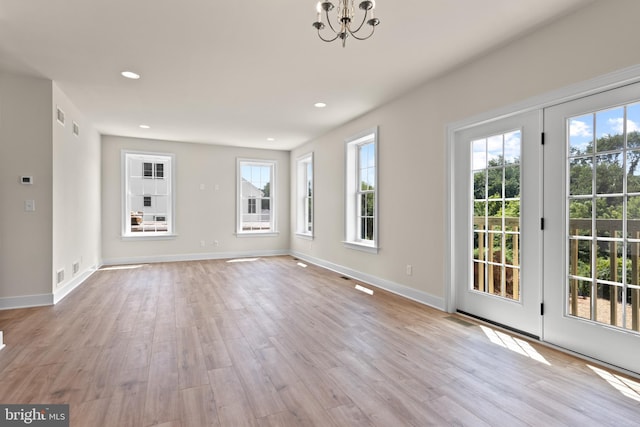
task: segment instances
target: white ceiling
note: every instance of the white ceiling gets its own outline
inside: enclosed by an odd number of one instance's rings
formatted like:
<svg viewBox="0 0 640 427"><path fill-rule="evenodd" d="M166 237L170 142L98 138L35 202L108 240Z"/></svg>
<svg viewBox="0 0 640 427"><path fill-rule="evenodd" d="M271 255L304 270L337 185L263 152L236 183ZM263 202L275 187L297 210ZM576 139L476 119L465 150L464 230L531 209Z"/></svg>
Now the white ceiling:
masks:
<svg viewBox="0 0 640 427"><path fill-rule="evenodd" d="M346 48L320 41L311 25L315 18L315 0L278 0L246 2L203 0L0 0L0 68L52 79L95 126L103 134L263 148L291 149L383 104L438 75L578 7L586 5L593 0L425 0L417 1L377 0L376 15L382 22L368 41L347 40ZM132 70L142 75L141 80L126 80L119 75L122 70ZM313 107L318 100L329 104L324 110ZM152 126L146 130L139 128L140 123Z"/></svg>

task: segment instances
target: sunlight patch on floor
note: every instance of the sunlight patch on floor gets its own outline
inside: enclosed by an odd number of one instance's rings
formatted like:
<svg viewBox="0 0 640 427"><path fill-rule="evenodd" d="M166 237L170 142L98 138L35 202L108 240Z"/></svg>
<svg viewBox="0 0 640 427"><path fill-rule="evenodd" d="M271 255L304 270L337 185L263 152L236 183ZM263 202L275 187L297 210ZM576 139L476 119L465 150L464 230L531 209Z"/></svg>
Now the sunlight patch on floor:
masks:
<svg viewBox="0 0 640 427"><path fill-rule="evenodd" d="M551 365L531 344L526 341L499 331L481 325L480 327L491 342L509 350L549 366Z"/></svg>
<svg viewBox="0 0 640 427"><path fill-rule="evenodd" d="M145 264L142 264L138 265L129 265L113 266L103 267L99 269L105 271L118 270L128 270L140 268L145 266Z"/></svg>
<svg viewBox="0 0 640 427"><path fill-rule="evenodd" d="M300 262L298 262L297 265L303 268L306 268L307 266L307 264Z"/></svg>
<svg viewBox="0 0 640 427"><path fill-rule="evenodd" d="M360 285L356 285L355 288L355 289L368 294L371 295L375 294L374 293L374 291L370 289L364 287Z"/></svg>
<svg viewBox="0 0 640 427"><path fill-rule="evenodd" d="M236 258L238 259L233 259L225 261L228 263L234 263L249 262L253 262L259 260L259 258Z"/></svg>
<svg viewBox="0 0 640 427"><path fill-rule="evenodd" d="M599 376L606 381L623 395L640 403L640 383L639 383L628 378L623 377L594 366L586 365Z"/></svg>

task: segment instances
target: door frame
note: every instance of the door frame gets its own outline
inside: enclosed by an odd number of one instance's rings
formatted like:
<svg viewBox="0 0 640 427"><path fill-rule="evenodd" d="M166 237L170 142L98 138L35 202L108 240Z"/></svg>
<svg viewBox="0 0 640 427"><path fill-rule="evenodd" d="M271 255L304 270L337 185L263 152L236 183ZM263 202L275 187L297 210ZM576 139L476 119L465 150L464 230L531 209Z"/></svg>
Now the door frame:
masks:
<svg viewBox="0 0 640 427"><path fill-rule="evenodd" d="M446 126L446 163L447 167L446 180L446 193L445 214L446 224L445 247L445 282L444 287L445 311L452 313L456 311L457 291L456 283L460 279L458 274L455 254L457 254L455 224L455 177L462 173L468 173L460 168L467 165L458 165L454 156L456 139L456 133L479 125L494 122L515 115L543 109L565 102L578 99L629 84L640 82L640 64L616 71L539 95L511 105L498 108L451 123ZM544 342L544 327L539 338Z"/></svg>

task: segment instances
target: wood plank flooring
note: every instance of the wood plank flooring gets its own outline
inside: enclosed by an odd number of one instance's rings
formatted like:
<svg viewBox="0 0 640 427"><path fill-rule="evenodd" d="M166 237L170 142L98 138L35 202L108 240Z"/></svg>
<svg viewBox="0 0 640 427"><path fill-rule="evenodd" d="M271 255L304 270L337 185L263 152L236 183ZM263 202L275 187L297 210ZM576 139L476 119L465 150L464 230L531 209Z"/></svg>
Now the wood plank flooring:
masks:
<svg viewBox="0 0 640 427"><path fill-rule="evenodd" d="M357 282L314 266L300 267L295 259L284 256L245 262L209 261L154 264L101 270L56 306L0 312L0 328L5 334L6 348L0 352L0 403L70 403L71 426L157 426L170 427L241 426L510 426L640 426L640 385L637 381L554 350L418 304L376 289L373 297L353 289Z"/></svg>

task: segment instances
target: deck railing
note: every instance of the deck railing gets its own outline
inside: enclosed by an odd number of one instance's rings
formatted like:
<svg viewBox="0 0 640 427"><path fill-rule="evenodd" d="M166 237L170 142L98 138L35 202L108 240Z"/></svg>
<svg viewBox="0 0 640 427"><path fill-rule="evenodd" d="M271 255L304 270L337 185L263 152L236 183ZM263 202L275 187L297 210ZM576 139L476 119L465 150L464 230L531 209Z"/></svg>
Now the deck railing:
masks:
<svg viewBox="0 0 640 427"><path fill-rule="evenodd" d="M627 302L627 295L621 295L621 304L625 309L629 304L631 307L631 330L640 331L640 290L631 288L631 302ZM595 228L598 233L607 234L612 237L622 237L624 224L622 220L616 219L596 219ZM618 273L618 249L619 241L611 241L601 240L597 244L609 244L609 281L619 283L623 280ZM640 285L639 278L640 254L640 243L630 241L631 250L627 252L627 258L631 263L631 285ZM578 279L570 279L570 315L578 316L579 287ZM579 230L592 230L592 219L571 219L569 224L570 236L578 236ZM572 239L570 251L570 275L578 277L578 239ZM618 325L618 298L617 294L609 296L610 325ZM634 239L640 239L640 220L626 220L626 234ZM594 312L592 318L598 319L598 304L593 304ZM622 268L627 268L623 263Z"/></svg>
<svg viewBox="0 0 640 427"><path fill-rule="evenodd" d="M479 253L484 253L486 247L486 257L483 261L488 262L491 267L487 271L487 283L485 288L484 275L485 264L481 262L477 264L477 282L478 289L485 291L491 294L495 294L495 288L496 280L493 266L503 264L502 255L502 247L496 248L491 244L487 245L484 237L485 233L478 233L478 249ZM517 267L519 272L519 232L520 222L519 218L504 217L504 229L509 230L509 234L514 236L512 240L512 262L506 265ZM486 224L489 232L503 233L503 217L474 217L474 229L482 229ZM499 285L501 296L510 298L516 300L520 300L519 275L514 273L511 278L512 292L508 296L506 283L503 285Z"/></svg>
<svg viewBox="0 0 640 427"><path fill-rule="evenodd" d="M495 277L494 266L503 265L502 247L496 247L485 240L486 233L478 233L477 250L482 254L486 253L476 265L476 288L495 295L496 280L502 279ZM503 233L506 229L512 237L512 261L504 265L518 267L520 266L519 254L520 226L519 218L505 217L474 217L474 229L488 232ZM619 325L620 307L627 310L627 315L631 317L631 330L640 331L640 289L630 289L630 295L621 295L617 292L611 292L609 296L609 321L611 325ZM599 245L608 244L609 260L609 282L621 283L622 278L618 272L618 249L621 241L596 240ZM627 259L630 263L630 272L631 278L627 283L636 286L640 285L640 242L630 242L631 247L627 252ZM597 232L620 238L623 233L623 221L618 219L597 219L595 225ZM570 296L569 313L574 316L579 316L579 279L571 278L569 292ZM579 239L570 239L570 276L578 278L579 250ZM507 296L507 286L498 282L499 294L516 300L520 300L520 291L519 274L514 273L511 278L512 293ZM592 234L592 219L570 219L570 236L578 236L579 230L589 230L588 236ZM640 240L640 220L626 220L626 234L632 238ZM592 304L593 314L590 318L605 321L598 316L598 304ZM485 286L485 270L488 266L487 274ZM591 296L598 298L592 291ZM594 280L593 276L586 279ZM627 329L627 324L621 326ZM484 230L485 224L489 229ZM621 268L628 268L625 264Z"/></svg>

